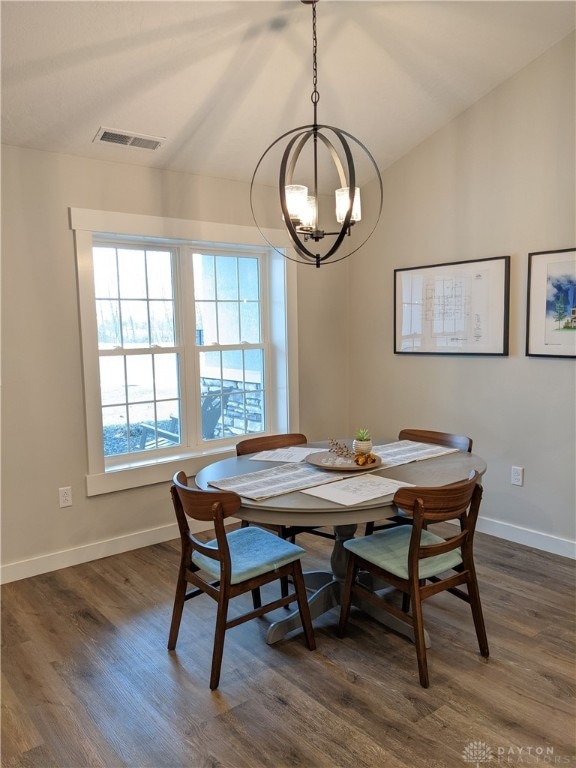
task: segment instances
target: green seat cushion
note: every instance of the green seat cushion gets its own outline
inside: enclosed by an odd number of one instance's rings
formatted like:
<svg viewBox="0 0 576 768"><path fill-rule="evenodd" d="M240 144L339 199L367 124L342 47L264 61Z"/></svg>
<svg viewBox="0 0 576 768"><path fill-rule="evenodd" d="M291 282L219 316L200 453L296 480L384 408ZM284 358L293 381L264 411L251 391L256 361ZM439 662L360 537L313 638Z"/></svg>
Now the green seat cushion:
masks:
<svg viewBox="0 0 576 768"><path fill-rule="evenodd" d="M274 571L285 565L302 557L306 550L258 527L247 527L230 532L227 536L232 566L231 583L236 584L267 572ZM213 578L220 578L220 563L195 551L192 556L192 562ZM214 549L218 548L216 539L206 542L206 546Z"/></svg>
<svg viewBox="0 0 576 768"><path fill-rule="evenodd" d="M361 538L355 538L344 542L344 547L360 557L403 579L408 579L408 555L412 529L411 525L404 525L389 529ZM462 561L460 548L449 552L422 560L419 564L419 577L423 579L438 575L459 565ZM427 530L422 530L421 539L422 544L430 544L443 543L444 539Z"/></svg>

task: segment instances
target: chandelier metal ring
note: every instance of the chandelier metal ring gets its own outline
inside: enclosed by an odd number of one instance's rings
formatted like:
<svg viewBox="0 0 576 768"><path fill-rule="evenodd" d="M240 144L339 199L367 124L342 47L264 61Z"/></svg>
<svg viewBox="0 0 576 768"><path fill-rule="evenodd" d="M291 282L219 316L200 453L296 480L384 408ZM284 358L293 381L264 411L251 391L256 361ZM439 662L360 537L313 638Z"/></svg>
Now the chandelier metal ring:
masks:
<svg viewBox="0 0 576 768"><path fill-rule="evenodd" d="M351 250L336 258L332 258L330 263L336 263L354 254L370 239L378 224L383 206L383 182L377 163L369 150L357 137L342 129L324 124L309 124L289 130L275 139L264 151L257 162L250 184L250 205L253 219L256 226L266 243L278 253L297 263L317 266L334 254L341 244L350 227L351 207L347 212L337 239L325 255L316 254L309 250L300 239L285 207L285 199L281 193L280 197L285 225L293 245L299 254L307 260L296 258L275 246L266 236L258 221L254 207L254 189L258 173L262 164L273 148L289 137L294 136L285 149L283 159L300 136L306 140L313 135L316 129L323 143L331 145L335 153L333 145L320 131L329 130L339 137L350 154L346 153L348 162L352 164L351 182L342 186L349 186L352 196L354 187L352 182L356 176L350 148L344 137L352 141L365 153L375 173L379 194L378 210L372 227L362 241ZM337 161L335 161L341 183L344 172L340 158L336 155ZM295 167L296 157L293 164Z"/></svg>
<svg viewBox="0 0 576 768"><path fill-rule="evenodd" d="M280 191L292 183L293 172L301 152L303 148L310 138L320 139L328 149L338 173L341 186L346 187L346 175L341 161L332 143L321 131L322 127L327 130L328 126L319 126L314 125L312 129L296 135L288 144L284 152L281 163L279 181ZM303 257L313 259L316 264L329 258L339 247L349 230L352 211L352 201L350 203L340 230L331 248L322 256L311 252L303 243L308 239L313 239L316 243L325 236L325 232L310 228L310 232L304 232L304 240L299 236L302 232L295 227L290 217L285 196L281 192L280 200L286 226L293 244L295 248ZM349 195L353 199L356 184L354 164L350 148L342 132L336 128L330 128L341 142L346 158L348 173L348 180ZM295 142L299 136L303 137L292 154L292 150ZM315 189L314 197L318 200L318 193Z"/></svg>

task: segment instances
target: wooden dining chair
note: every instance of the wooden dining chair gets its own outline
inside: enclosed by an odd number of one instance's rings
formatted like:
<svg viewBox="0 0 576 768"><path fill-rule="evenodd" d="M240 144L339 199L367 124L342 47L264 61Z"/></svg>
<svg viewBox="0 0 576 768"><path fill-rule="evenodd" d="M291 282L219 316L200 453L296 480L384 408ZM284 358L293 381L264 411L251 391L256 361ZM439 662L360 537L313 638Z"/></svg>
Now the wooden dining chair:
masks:
<svg viewBox="0 0 576 768"><path fill-rule="evenodd" d="M464 452L472 452L473 439L463 435L434 431L408 428L400 430L397 440L409 440L417 442L434 444L457 449ZM397 509L395 514L389 518L384 522L379 524L373 521L366 524L365 531L365 535L370 535L376 531L387 529L396 525L409 523L410 519L404 514L402 510Z"/></svg>
<svg viewBox="0 0 576 768"><path fill-rule="evenodd" d="M398 440L409 440L418 442L435 444L458 449L464 452L471 452L473 443L472 438L462 435L429 430L413 429L402 429L399 433Z"/></svg>
<svg viewBox="0 0 576 768"><path fill-rule="evenodd" d="M297 601L306 643L311 651L316 647L300 560L306 550L260 528L240 528L227 533L224 524L226 518L234 516L242 504L240 498L236 493L195 489L188 487L185 472L174 475L171 493L181 538L181 557L168 643L168 650L175 650L185 601L205 593L218 603L209 689L215 690L219 683L226 630L288 604ZM276 579L291 577L295 589L292 593L262 605L260 587ZM253 610L228 620L229 600L248 592L252 592ZM215 529L215 539L203 543L190 532L188 517L207 523ZM196 588L188 591L188 583Z"/></svg>
<svg viewBox="0 0 576 768"><path fill-rule="evenodd" d="M368 536L345 541L344 546L349 552L348 568L342 597L338 635L344 637L353 595L368 600L410 626L414 632L420 682L423 687L429 686L422 608L423 601L444 590L470 604L481 656L488 658L489 652L473 556L473 540L482 494L478 473L474 471L468 480L441 487L402 487L395 493L394 502L412 517L412 525L399 526ZM367 571L404 593L401 609L355 580L359 570ZM438 523L458 520L460 528L453 536L442 537L429 530L429 526ZM466 591L458 588L465 585Z"/></svg>
<svg viewBox="0 0 576 768"><path fill-rule="evenodd" d="M237 456L241 456L266 450L271 450L303 445L307 445L307 436L301 433L288 433L262 436L257 436L239 441L236 445L236 452Z"/></svg>

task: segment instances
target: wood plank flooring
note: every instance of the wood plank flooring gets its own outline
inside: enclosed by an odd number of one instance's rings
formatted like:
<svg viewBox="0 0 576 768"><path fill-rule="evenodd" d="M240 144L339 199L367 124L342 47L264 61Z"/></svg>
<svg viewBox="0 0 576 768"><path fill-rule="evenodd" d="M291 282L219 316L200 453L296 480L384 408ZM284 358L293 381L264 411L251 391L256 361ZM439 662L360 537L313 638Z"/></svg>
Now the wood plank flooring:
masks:
<svg viewBox="0 0 576 768"><path fill-rule="evenodd" d="M2 590L2 760L3 768L180 768L357 768L370 765L386 768L462 768L486 765L576 765L574 635L574 562L478 533L476 555L491 656L487 662L480 657L468 606L444 593L425 604L425 620L434 645L429 651L430 689L420 688L414 650L410 642L355 611L345 639L336 638L337 610L315 621L317 651L308 651L299 632L272 647L265 644L266 619L250 622L227 632L220 689L212 693L208 688L215 604L204 595L186 604L176 653L168 653L166 645L179 556L179 541L169 542L5 585ZM304 534L298 540L307 549L304 570L327 566L332 542ZM472 761L472 743L484 751Z"/></svg>

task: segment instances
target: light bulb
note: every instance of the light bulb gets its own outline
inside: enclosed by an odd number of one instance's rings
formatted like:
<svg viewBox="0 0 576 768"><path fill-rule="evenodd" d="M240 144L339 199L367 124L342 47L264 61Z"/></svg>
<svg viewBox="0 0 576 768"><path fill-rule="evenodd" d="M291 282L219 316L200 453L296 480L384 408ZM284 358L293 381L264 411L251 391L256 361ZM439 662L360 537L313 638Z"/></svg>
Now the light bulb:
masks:
<svg viewBox="0 0 576 768"><path fill-rule="evenodd" d="M316 229L317 215L316 199L312 196L307 196L306 200L306 204L301 217L301 226L312 229Z"/></svg>
<svg viewBox="0 0 576 768"><path fill-rule="evenodd" d="M301 185L286 185L284 189L286 204L289 214L291 220L300 222L305 214L307 206L308 187Z"/></svg>
<svg viewBox="0 0 576 768"><path fill-rule="evenodd" d="M338 223L342 224L344 222L349 206L349 187L343 187L335 191L336 199L336 216ZM351 216L350 223L361 221L361 212L360 191L359 187L355 187L355 191Z"/></svg>

